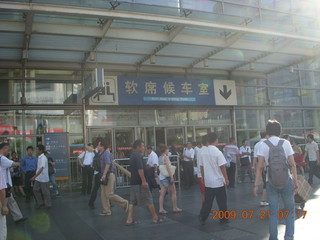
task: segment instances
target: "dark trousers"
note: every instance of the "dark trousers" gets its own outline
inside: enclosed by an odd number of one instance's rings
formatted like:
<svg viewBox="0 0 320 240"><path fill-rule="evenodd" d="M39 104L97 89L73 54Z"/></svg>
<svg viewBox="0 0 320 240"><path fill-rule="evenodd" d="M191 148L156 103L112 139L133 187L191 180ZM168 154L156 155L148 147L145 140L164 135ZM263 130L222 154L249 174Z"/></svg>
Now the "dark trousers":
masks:
<svg viewBox="0 0 320 240"><path fill-rule="evenodd" d="M254 179L253 180L252 168L251 164L247 164L249 165L241 165L241 181L243 182L245 178L245 174L248 173L249 175L250 180L253 181Z"/></svg>
<svg viewBox="0 0 320 240"><path fill-rule="evenodd" d="M85 166L83 167L82 168L82 194L90 194L91 192L93 177L94 171L92 167L90 166Z"/></svg>
<svg viewBox="0 0 320 240"><path fill-rule="evenodd" d="M25 188L26 200L29 201L30 201L30 200L33 195L33 189L31 185L33 183L29 180L36 174L36 171L27 171L25 175Z"/></svg>
<svg viewBox="0 0 320 240"><path fill-rule="evenodd" d="M101 183L100 180L100 175L99 173L94 176L94 186L92 190L89 202L89 206L94 206L95 201L97 197L98 189L99 191Z"/></svg>
<svg viewBox="0 0 320 240"><path fill-rule="evenodd" d="M232 162L231 161L230 166L231 167L227 168L227 173L229 181L229 187L233 188L235 185L235 180L236 164Z"/></svg>
<svg viewBox="0 0 320 240"><path fill-rule="evenodd" d="M205 190L205 200L202 206L199 217L204 221L207 219L211 211L214 199L216 197L217 202L219 209L219 211L227 211L227 199L226 190L224 186L223 187L215 188L210 188L206 187ZM227 220L228 219L220 219L220 222L223 222Z"/></svg>
<svg viewBox="0 0 320 240"><path fill-rule="evenodd" d="M191 187L193 183L193 178L194 178L193 174L194 170L193 167L193 163L192 161L186 162L188 161L183 161L183 170L185 185L187 187Z"/></svg>
<svg viewBox="0 0 320 240"><path fill-rule="evenodd" d="M309 184L313 184L313 176L315 172L317 165L317 161L309 161L309 178L308 180Z"/></svg>

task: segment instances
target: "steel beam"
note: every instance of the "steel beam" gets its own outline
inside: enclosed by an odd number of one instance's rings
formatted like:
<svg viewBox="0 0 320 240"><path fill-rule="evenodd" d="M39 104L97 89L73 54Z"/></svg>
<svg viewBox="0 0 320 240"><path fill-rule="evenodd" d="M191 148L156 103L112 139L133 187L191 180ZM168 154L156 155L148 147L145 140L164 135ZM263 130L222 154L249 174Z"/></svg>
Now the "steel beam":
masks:
<svg viewBox="0 0 320 240"><path fill-rule="evenodd" d="M310 36L304 36L296 34L281 32L273 30L257 28L246 26L206 21L202 20L178 17L171 16L155 15L143 13L115 11L112 10L87 8L68 6L30 3L6 2L2 2L0 6L0 10L4 11L23 12L28 12L53 15L80 16L84 17L121 19L124 20L155 23L159 24L194 27L198 28L214 30L220 30L234 32L238 32L262 35L284 38L307 41L319 43L319 38Z"/></svg>
<svg viewBox="0 0 320 240"><path fill-rule="evenodd" d="M47 23L43 23L33 22L33 33L43 34L64 35L70 36L93 37L97 38L101 37L101 30L99 26L94 27L78 25L67 25ZM113 39L144 41L157 42L169 42L169 37L167 33L163 32L155 32L136 29L114 28L110 28L105 36L106 38ZM240 39L229 48L235 49L255 51L279 53L292 55L313 56L313 49L290 46L275 52L268 44L241 39ZM171 41L172 43L197 46L203 46L217 48L224 48L225 44L225 40L223 38L219 38L203 36L198 36L180 33ZM20 22L4 21L0 21L0 31L5 32L24 32L24 23Z"/></svg>

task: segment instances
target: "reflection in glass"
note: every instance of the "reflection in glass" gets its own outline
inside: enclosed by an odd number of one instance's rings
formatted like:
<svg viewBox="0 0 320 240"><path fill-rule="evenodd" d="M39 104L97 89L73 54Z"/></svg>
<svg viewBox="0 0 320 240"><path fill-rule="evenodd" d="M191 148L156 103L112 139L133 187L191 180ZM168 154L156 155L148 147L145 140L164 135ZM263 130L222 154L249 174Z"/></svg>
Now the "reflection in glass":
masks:
<svg viewBox="0 0 320 240"><path fill-rule="evenodd" d="M231 117L230 110L214 109L216 110L211 109L209 109L204 110L193 110L189 111L190 123L191 124L199 125L216 124L216 125L221 124L230 124L231 122Z"/></svg>
<svg viewBox="0 0 320 240"><path fill-rule="evenodd" d="M283 109L279 110L271 110L270 113L271 118L274 119L278 120L281 124L283 128L302 127L303 127L302 112L301 110Z"/></svg>

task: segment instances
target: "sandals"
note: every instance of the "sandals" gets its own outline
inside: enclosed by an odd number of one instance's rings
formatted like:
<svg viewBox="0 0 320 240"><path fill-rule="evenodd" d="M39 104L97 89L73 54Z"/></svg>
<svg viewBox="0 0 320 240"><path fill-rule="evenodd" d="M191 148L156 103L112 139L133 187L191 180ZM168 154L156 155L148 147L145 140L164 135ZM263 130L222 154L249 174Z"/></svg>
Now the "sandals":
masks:
<svg viewBox="0 0 320 240"><path fill-rule="evenodd" d="M159 211L159 214L163 215L168 214L168 212L164 210L165 211Z"/></svg>
<svg viewBox="0 0 320 240"><path fill-rule="evenodd" d="M183 210L178 208L175 210L173 210L173 213L178 214L176 213L181 213L182 211Z"/></svg>
<svg viewBox="0 0 320 240"><path fill-rule="evenodd" d="M98 214L101 216L110 216L111 214L112 213L108 213L102 212Z"/></svg>
<svg viewBox="0 0 320 240"><path fill-rule="evenodd" d="M164 219L159 217L158 217L157 221L154 221L151 223L156 224L160 224L164 222Z"/></svg>
<svg viewBox="0 0 320 240"><path fill-rule="evenodd" d="M126 226L133 226L138 224L141 223L137 221L133 221L130 223L126 223Z"/></svg>

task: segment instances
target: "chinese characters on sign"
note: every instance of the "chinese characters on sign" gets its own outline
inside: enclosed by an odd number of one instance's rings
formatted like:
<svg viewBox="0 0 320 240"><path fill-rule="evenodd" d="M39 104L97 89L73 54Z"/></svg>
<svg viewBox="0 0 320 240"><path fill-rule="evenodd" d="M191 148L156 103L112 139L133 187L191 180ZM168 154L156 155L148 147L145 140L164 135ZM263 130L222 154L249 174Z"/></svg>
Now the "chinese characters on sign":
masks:
<svg viewBox="0 0 320 240"><path fill-rule="evenodd" d="M145 77L118 77L118 87L119 105L191 105L215 105L214 91L213 86L213 80L189 79L173 79L167 78Z"/></svg>

